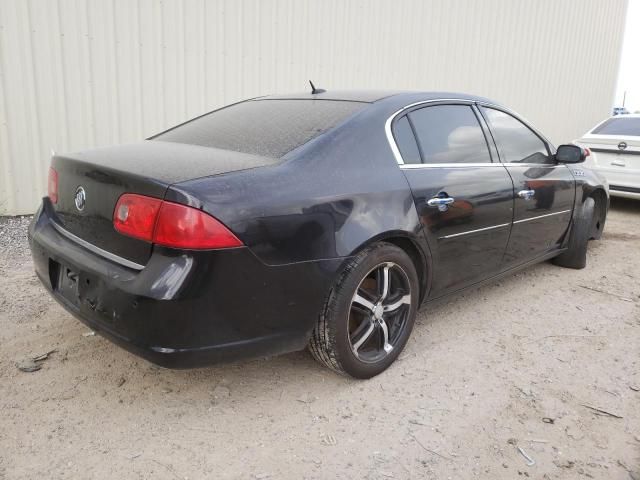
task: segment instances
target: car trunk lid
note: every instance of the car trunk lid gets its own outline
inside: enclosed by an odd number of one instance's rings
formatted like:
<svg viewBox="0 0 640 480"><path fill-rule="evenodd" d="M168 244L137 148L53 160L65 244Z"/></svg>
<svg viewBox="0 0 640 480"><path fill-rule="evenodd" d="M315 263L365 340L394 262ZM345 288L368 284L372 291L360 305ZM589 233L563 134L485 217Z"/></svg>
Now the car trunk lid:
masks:
<svg viewBox="0 0 640 480"><path fill-rule="evenodd" d="M636 136L628 136L622 137L614 135L602 135L590 134L583 137L578 141L582 146L587 147L594 153L591 161L596 168L604 172L608 180L611 185L627 185L631 182L638 182L640 179L640 137Z"/></svg>
<svg viewBox="0 0 640 480"><path fill-rule="evenodd" d="M58 175L58 201L53 206L57 216L56 221L63 229L84 241L112 254L141 265L145 265L152 252L152 244L120 234L113 228L113 212L119 197L125 193L134 193L162 199L168 187L172 184L201 177L254 168L276 163L275 159L213 148L183 144L154 141L146 141L132 144L102 148L66 155L56 155L52 160L52 166Z"/></svg>

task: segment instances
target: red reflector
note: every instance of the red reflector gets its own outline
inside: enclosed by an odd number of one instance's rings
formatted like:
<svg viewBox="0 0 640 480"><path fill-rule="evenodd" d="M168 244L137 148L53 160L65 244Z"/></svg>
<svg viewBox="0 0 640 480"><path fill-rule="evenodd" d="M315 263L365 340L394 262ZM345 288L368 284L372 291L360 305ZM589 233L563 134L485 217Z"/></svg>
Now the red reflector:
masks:
<svg viewBox="0 0 640 480"><path fill-rule="evenodd" d="M156 244L175 248L196 249L218 249L242 246L242 242L217 219L200 210L187 206L137 194L123 194L118 201L114 211L113 220L114 228L120 233Z"/></svg>
<svg viewBox="0 0 640 480"><path fill-rule="evenodd" d="M161 207L154 234L154 243L165 246L190 249L216 249L242 246L241 241L219 221L202 211L191 207L164 201Z"/></svg>
<svg viewBox="0 0 640 480"><path fill-rule="evenodd" d="M56 204L58 200L58 174L56 170L50 166L48 174L48 196L50 200L53 204Z"/></svg>
<svg viewBox="0 0 640 480"><path fill-rule="evenodd" d="M115 207L113 219L114 228L120 233L149 242L153 242L153 233L156 221L157 214L162 203L160 199L134 194L124 194L119 199Z"/></svg>

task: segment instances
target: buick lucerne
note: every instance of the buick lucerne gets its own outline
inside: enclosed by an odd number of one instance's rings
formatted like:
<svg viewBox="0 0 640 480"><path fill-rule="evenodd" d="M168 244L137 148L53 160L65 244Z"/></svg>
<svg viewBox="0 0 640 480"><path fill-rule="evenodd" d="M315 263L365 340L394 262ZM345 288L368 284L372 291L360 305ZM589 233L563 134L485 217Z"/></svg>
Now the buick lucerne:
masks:
<svg viewBox="0 0 640 480"><path fill-rule="evenodd" d="M420 306L547 259L569 268L584 268L588 240L601 237L609 204L608 184L583 164L589 150L570 144L555 148L544 136L507 108L486 99L462 94L315 90L311 93L254 98L208 113L141 142L52 156L48 192L30 226L29 237L37 276L58 302L91 328L125 348L159 365L176 368L201 366L222 360L279 354L308 348L318 361L336 371L366 379L385 370L404 349Z"/></svg>

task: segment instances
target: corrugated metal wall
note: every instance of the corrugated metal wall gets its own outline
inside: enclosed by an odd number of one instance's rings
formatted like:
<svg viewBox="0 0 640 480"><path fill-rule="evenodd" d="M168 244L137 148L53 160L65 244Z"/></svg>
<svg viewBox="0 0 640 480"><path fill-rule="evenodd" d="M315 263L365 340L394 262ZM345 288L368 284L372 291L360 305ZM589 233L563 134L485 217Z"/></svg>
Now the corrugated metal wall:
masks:
<svg viewBox="0 0 640 480"><path fill-rule="evenodd" d="M140 139L190 117L245 97L306 89L309 77L324 88L380 88L463 91L491 97L519 111L557 142L572 140L609 113L615 86L627 0L414 0L343 1L339 0L255 0L249 1L171 0L0 0L0 213L32 213L44 191L50 148L61 152Z"/></svg>

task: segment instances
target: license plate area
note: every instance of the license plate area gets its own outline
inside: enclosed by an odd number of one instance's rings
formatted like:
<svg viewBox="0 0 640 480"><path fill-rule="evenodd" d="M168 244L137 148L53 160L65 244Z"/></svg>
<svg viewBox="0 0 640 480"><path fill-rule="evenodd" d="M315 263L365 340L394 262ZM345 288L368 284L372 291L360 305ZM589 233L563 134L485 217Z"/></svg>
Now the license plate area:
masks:
<svg viewBox="0 0 640 480"><path fill-rule="evenodd" d="M62 297L69 302L77 306L80 304L79 297L79 274L69 267L50 259L49 266L49 273L53 291L58 295Z"/></svg>

